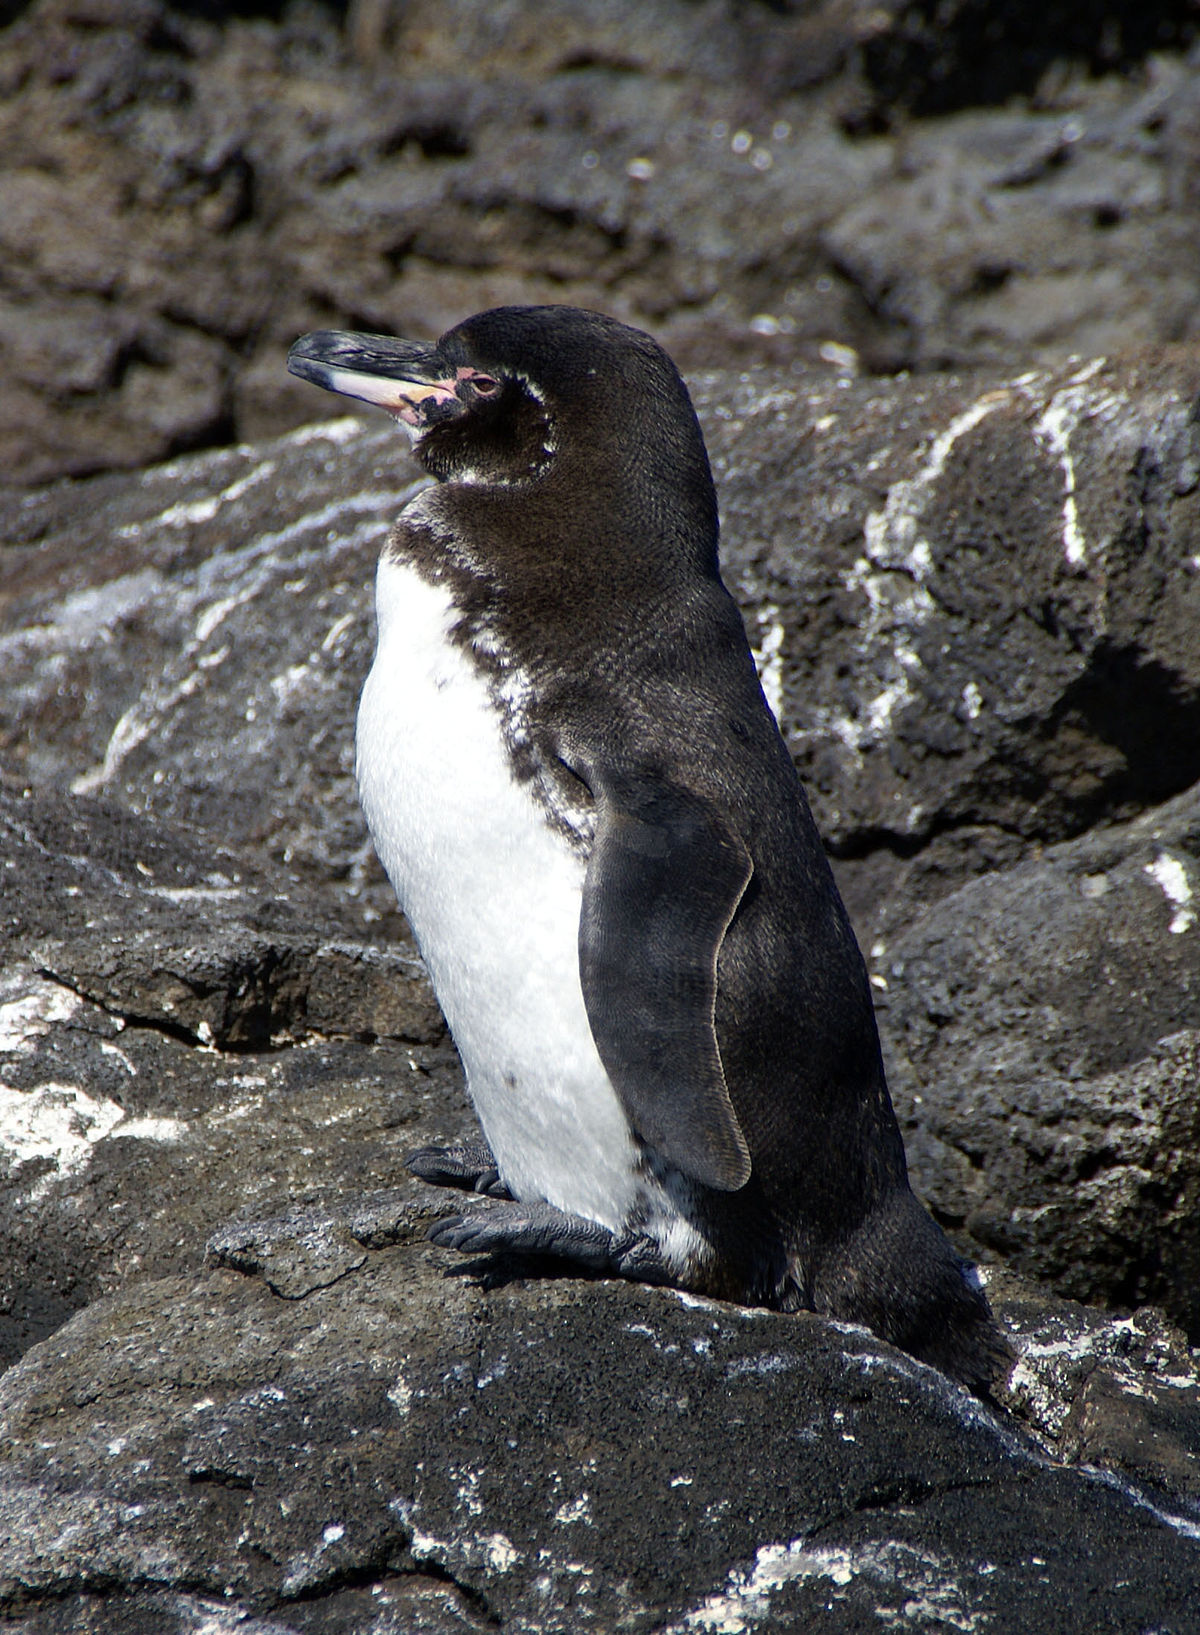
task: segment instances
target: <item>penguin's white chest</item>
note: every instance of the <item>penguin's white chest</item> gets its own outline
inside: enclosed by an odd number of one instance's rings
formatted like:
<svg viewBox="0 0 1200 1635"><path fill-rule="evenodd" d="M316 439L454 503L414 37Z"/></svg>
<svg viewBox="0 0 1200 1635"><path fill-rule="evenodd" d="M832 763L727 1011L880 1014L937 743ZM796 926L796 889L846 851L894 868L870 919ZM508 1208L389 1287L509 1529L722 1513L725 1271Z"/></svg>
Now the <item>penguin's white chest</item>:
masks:
<svg viewBox="0 0 1200 1635"><path fill-rule="evenodd" d="M517 1198L544 1200L619 1230L638 1201L637 1155L629 1126L595 1048L584 1004L578 968L578 934L585 864L548 824L531 790L515 778L500 717L483 674L450 635L457 615L448 590L385 556L377 577L378 647L357 715L357 769L360 797L373 840L412 927L464 1064L472 1099L502 1176Z"/></svg>

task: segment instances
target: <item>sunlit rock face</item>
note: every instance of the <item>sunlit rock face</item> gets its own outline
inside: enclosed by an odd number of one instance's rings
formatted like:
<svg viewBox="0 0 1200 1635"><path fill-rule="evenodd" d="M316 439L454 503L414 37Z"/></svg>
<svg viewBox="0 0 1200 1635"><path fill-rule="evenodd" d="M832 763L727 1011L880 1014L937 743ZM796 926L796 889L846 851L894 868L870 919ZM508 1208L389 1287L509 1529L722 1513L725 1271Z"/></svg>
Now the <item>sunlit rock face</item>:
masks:
<svg viewBox="0 0 1200 1635"><path fill-rule="evenodd" d="M44 0L0 13L0 1302L0 1622L24 1635L461 1635L462 1631L1045 1630L1190 1630L1200 1598L1200 482L1195 169L1200 96L1185 8L861 5L403 3L227 8ZM283 371L296 335L329 324L433 336L476 309L547 299L602 308L656 333L688 374L720 490L723 566L866 954L914 1187L982 1275L1017 1361L990 1407L863 1332L515 1262L450 1267L423 1235L458 1200L407 1175L405 1153L475 1131L454 1049L357 809L352 720L373 647L372 573L391 518L424 479L386 419L344 418Z"/></svg>
<svg viewBox="0 0 1200 1635"><path fill-rule="evenodd" d="M469 312L504 303L558 301L600 308L656 331L684 366L793 361L868 372L1043 364L1195 338L1200 287L1195 255L1200 91L1185 53L1196 24L1187 6L929 4L694 5L685 0L574 5L380 0L299 6L87 5L43 0L7 6L0 34L0 337L6 376L0 407L0 480L28 483L151 462L185 450L280 432L320 412L276 363L297 334L327 326L436 335Z"/></svg>
<svg viewBox="0 0 1200 1635"><path fill-rule="evenodd" d="M1195 645L1189 361L1168 359L964 381L852 382L714 371L692 381L721 491L725 574L740 600L765 687L807 781L867 953L914 1184L975 1259L1019 1359L994 1411L862 1332L519 1266L451 1273L423 1231L453 1198L407 1177L404 1153L473 1130L456 1060L402 919L367 847L351 779L352 714L371 651L370 578L388 520L420 479L392 428L354 419L3 501L4 899L0 1050L5 1463L0 1583L18 1629L247 1628L265 1631L520 1628L750 1629L772 1620L996 1621L1030 1632L1068 1621L1082 1584L1103 1600L1120 1562L1120 1612L1164 1628L1200 1594L1200 1394L1195 1339L1197 1132Z"/></svg>

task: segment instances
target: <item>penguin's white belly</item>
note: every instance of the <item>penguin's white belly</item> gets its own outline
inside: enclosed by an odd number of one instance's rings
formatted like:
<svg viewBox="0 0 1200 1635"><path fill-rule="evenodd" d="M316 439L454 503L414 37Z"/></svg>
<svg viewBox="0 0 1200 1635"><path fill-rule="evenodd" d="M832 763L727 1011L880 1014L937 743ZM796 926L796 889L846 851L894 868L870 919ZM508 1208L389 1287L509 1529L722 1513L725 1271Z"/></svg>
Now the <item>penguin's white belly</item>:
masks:
<svg viewBox="0 0 1200 1635"><path fill-rule="evenodd" d="M377 578L378 647L359 707L356 766L360 796L374 843L409 919L465 1067L469 1090L501 1176L518 1199L541 1199L619 1230L646 1194L632 1133L593 1042L581 988L577 946L585 864L548 824L531 790L516 780L485 678L449 634L457 617L448 591L385 556Z"/></svg>

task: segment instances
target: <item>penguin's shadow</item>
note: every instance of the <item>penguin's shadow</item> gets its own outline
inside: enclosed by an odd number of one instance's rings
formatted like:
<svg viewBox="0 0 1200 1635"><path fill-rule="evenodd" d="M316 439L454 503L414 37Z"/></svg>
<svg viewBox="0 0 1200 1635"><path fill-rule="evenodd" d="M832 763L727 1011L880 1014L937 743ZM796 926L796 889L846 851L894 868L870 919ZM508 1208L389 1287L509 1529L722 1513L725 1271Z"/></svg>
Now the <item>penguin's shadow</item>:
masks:
<svg viewBox="0 0 1200 1635"><path fill-rule="evenodd" d="M442 1274L445 1278L466 1278L485 1293L512 1287L518 1288L532 1282L568 1280L590 1282L602 1280L604 1274L560 1257L499 1250L447 1267Z"/></svg>

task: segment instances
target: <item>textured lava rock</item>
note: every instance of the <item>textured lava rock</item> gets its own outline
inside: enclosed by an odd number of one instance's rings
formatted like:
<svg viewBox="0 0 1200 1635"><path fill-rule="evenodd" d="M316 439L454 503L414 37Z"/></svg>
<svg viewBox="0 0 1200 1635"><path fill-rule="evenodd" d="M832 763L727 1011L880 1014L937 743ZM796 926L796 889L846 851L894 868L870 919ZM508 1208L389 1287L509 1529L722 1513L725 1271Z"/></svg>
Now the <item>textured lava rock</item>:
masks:
<svg viewBox="0 0 1200 1635"><path fill-rule="evenodd" d="M741 602L769 690L828 843L844 861L843 882L866 946L903 912L969 875L1177 793L1200 778L1200 451L1192 409L1200 374L1188 358L1170 355L1010 378L837 384L770 374L705 374L694 383L721 494L725 575ZM0 502L6 585L0 673L9 701L3 740L7 768L33 783L108 795L147 814L266 848L287 865L334 877L364 912L396 919L369 856L352 788L352 713L371 652L370 584L381 539L417 475L400 439L381 419L367 427L339 420L263 446Z"/></svg>
<svg viewBox="0 0 1200 1635"><path fill-rule="evenodd" d="M1200 787L1128 825L1102 830L999 874L972 882L934 908L881 959L881 1023L890 1049L889 1080L906 1122L909 1154L917 1184L941 1215L1031 1275L1076 1298L1163 1302L1195 1337L1200 1336L1200 1178L1192 1157L1200 1144L1200 796Z"/></svg>
<svg viewBox="0 0 1200 1635"><path fill-rule="evenodd" d="M67 1630L123 1629L156 1615L170 1631L196 1627L214 1602L271 1630L354 1629L361 1609L337 1600L365 1581L381 1589L378 1629L398 1629L406 1610L431 1632L500 1626L539 1630L777 1627L819 1629L869 1628L882 1614L900 1628L1001 1619L1008 1630L1032 1632L1068 1622L1084 1597L1097 1630L1186 1629L1200 1591L1200 1525L1115 1476L1064 1468L934 1372L914 1364L858 1330L733 1308L625 1285L547 1281L484 1291L464 1277L445 1277L437 1252L403 1245L375 1252L337 1281L291 1301L228 1271L140 1284L82 1314L0 1381L0 1419L9 1452L0 1481L5 1530L0 1577L19 1628L38 1629L38 1613L21 1623L21 1598L55 1606Z"/></svg>
<svg viewBox="0 0 1200 1635"><path fill-rule="evenodd" d="M683 0L575 4L358 0L355 5L214 8L152 0L33 0L0 34L0 471L10 483L138 465L193 448L278 432L313 415L310 396L278 371L277 356L298 333L328 324L435 334L472 311L507 301L571 300L654 326L685 364L831 358L875 369L1042 362L1194 337L1198 304L1195 253L1200 82L1187 50L1196 28L1191 5L923 3L833 0L798 7Z"/></svg>

